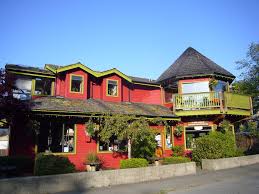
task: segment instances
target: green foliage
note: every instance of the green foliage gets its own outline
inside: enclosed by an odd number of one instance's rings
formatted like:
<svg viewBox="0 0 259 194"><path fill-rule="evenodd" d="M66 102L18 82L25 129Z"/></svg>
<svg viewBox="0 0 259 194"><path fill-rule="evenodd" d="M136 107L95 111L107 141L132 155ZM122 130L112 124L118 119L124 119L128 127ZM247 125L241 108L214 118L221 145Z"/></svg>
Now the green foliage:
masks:
<svg viewBox="0 0 259 194"><path fill-rule="evenodd" d="M227 132L231 132L232 131L232 127L231 124L228 120L224 119L220 124L219 122L219 127L220 131L224 133Z"/></svg>
<svg viewBox="0 0 259 194"><path fill-rule="evenodd" d="M86 157L86 162L89 163L99 163L100 162L100 158L98 156L95 152L89 152Z"/></svg>
<svg viewBox="0 0 259 194"><path fill-rule="evenodd" d="M122 141L123 140L130 140L132 147L132 152L135 157L142 157L146 158L151 156L154 152L156 144L155 139L154 131L149 127L149 123L146 118L142 117L138 118L133 115L125 115L117 114L111 115L107 114L103 115L99 121L100 127L99 126L98 136L100 140L106 143L109 143L111 137L116 136L118 140ZM151 121L154 122L159 122L157 121ZM162 123L161 119L160 120Z"/></svg>
<svg viewBox="0 0 259 194"><path fill-rule="evenodd" d="M240 132L248 132L250 136L255 137L259 137L259 133L257 129L257 123L254 121L249 121L245 123L240 125L239 130L240 128Z"/></svg>
<svg viewBox="0 0 259 194"><path fill-rule="evenodd" d="M217 86L218 82L218 80L217 80L214 78L209 81L209 86L212 90Z"/></svg>
<svg viewBox="0 0 259 194"><path fill-rule="evenodd" d="M252 43L249 47L246 59L241 60L236 62L238 66L239 69L243 70L242 75L241 73L242 80L239 81L234 84L235 91L240 92L238 93L246 94L250 95L254 97L258 97L259 95L259 44L257 43ZM259 109L259 103L258 99L254 98L253 100L254 110L256 113Z"/></svg>
<svg viewBox="0 0 259 194"><path fill-rule="evenodd" d="M191 162L191 159L186 157L178 156L174 157L167 157L163 159L163 164L175 164L182 163Z"/></svg>
<svg viewBox="0 0 259 194"><path fill-rule="evenodd" d="M244 156L245 154L245 150L243 149L237 148L236 150L235 157Z"/></svg>
<svg viewBox="0 0 259 194"><path fill-rule="evenodd" d="M182 135L184 127L183 129L183 126L177 125L179 126L176 126L175 130L174 128L174 135L178 137L180 137Z"/></svg>
<svg viewBox="0 0 259 194"><path fill-rule="evenodd" d="M176 156L184 156L184 147L181 145L182 146L178 145L177 146L173 146L172 149L173 154L171 155Z"/></svg>
<svg viewBox="0 0 259 194"><path fill-rule="evenodd" d="M236 147L233 133L229 132L224 133L220 132L211 132L209 135L198 138L195 142L195 146L192 152L192 159L198 163L201 163L201 159L214 159L230 157L234 157L238 153Z"/></svg>
<svg viewBox="0 0 259 194"><path fill-rule="evenodd" d="M155 134L151 132L150 133L150 129L146 129L148 130L145 130L141 133L139 133L134 141L133 140L132 147L132 156L135 158L143 158L147 159L153 156L154 155L157 144L156 140L155 139Z"/></svg>
<svg viewBox="0 0 259 194"><path fill-rule="evenodd" d="M75 168L74 164L71 163L68 158L54 155L50 154L47 155L43 154L38 154L36 158L35 164L35 168L34 173L38 176L56 174L63 174L75 172Z"/></svg>
<svg viewBox="0 0 259 194"><path fill-rule="evenodd" d="M89 135L89 136L93 137L95 134L95 127L96 125L93 121L91 116L89 120L87 123L87 132Z"/></svg>
<svg viewBox="0 0 259 194"><path fill-rule="evenodd" d="M140 158L134 158L130 159L122 160L120 162L120 167L121 169L130 168L135 168L144 167L148 166L148 161L146 159Z"/></svg>
<svg viewBox="0 0 259 194"><path fill-rule="evenodd" d="M34 162L32 158L25 156L1 156L0 159L0 166L3 167L13 167L15 168L13 173L17 175L21 175L28 172L32 172L33 168L33 164Z"/></svg>

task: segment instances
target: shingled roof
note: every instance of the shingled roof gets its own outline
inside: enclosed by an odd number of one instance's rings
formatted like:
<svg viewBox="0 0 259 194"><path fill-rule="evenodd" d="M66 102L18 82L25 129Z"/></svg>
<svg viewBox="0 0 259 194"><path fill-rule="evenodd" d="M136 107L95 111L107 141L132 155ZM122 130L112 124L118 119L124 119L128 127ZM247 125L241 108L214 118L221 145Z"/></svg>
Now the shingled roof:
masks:
<svg viewBox="0 0 259 194"><path fill-rule="evenodd" d="M31 107L32 111L52 112L56 112L61 113L61 112L70 113L75 113L88 115L91 114L103 114L107 113L116 114L122 114L142 116L153 117L158 117L177 118L177 116L173 114L171 110L165 107L160 105L150 104L139 103L123 102L108 102L96 99L81 100L77 99L67 99L60 97L42 97L36 99L32 101L32 105Z"/></svg>
<svg viewBox="0 0 259 194"><path fill-rule="evenodd" d="M172 78L174 79L193 76L198 75L218 75L225 76L231 79L235 79L235 76L217 64L200 53L196 50L190 47L183 52L183 53L166 71L162 73L162 75L156 80L159 82Z"/></svg>
<svg viewBox="0 0 259 194"><path fill-rule="evenodd" d="M6 64L5 68L10 71L23 71L35 73L50 75L54 75L53 73L48 70L39 68L38 67L34 67L22 65L12 64Z"/></svg>

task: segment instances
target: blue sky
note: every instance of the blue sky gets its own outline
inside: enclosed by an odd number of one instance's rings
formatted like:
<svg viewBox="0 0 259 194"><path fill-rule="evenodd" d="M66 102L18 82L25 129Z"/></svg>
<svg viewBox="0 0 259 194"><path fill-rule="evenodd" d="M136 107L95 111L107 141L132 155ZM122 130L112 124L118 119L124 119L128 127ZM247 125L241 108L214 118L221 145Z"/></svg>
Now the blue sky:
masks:
<svg viewBox="0 0 259 194"><path fill-rule="evenodd" d="M76 0L67 1L63 0L25 1L0 0L0 67L4 67L6 63L20 64L43 67L46 63L65 65L80 62L95 70L104 70L116 67L125 74L155 79L174 62L187 47L191 46L236 75L240 74L234 62L245 57L247 49L250 43L259 41L259 0L219 0L215 1L201 0L159 0L134 0L128 1L124 0L84 0L80 1Z"/></svg>

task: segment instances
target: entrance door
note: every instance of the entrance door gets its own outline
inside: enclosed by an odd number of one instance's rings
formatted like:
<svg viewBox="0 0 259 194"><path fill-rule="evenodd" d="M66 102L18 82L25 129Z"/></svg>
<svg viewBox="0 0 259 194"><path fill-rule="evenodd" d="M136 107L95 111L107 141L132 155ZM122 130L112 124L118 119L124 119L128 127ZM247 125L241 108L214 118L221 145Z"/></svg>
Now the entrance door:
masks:
<svg viewBox="0 0 259 194"><path fill-rule="evenodd" d="M186 127L185 130L185 135L186 139L185 146L186 144L186 149L193 149L195 140L198 138L208 134L211 131L212 127L210 126L189 126L191 127Z"/></svg>

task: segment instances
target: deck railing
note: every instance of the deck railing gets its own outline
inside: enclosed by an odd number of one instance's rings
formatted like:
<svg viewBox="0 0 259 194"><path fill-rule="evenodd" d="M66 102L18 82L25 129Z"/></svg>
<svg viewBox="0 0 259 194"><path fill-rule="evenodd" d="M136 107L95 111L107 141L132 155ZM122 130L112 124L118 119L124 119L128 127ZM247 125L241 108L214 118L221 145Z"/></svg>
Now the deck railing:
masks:
<svg viewBox="0 0 259 194"><path fill-rule="evenodd" d="M235 108L249 110L251 109L250 97L248 96L242 95L226 92L205 92L204 93L200 93L178 94L174 94L172 99L173 101L174 107L173 105L174 111L181 110L191 110L210 109L215 109L219 108L222 112L228 108Z"/></svg>
<svg viewBox="0 0 259 194"><path fill-rule="evenodd" d="M224 94L224 98L226 106L226 107L231 108L235 108L247 110L251 110L252 106L252 104L250 96L243 95L231 93L229 92L225 92Z"/></svg>

